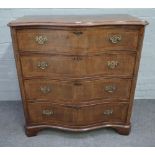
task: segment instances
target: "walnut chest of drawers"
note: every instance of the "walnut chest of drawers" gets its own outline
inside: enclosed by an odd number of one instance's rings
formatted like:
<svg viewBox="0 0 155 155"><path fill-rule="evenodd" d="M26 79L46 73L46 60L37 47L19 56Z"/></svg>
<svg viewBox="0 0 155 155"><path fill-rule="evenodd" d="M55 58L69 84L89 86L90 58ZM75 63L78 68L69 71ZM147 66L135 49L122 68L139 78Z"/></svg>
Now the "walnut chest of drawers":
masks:
<svg viewBox="0 0 155 155"><path fill-rule="evenodd" d="M72 131L85 131L105 127L111 127L121 134L129 134L131 126L130 121L136 83L139 65L145 25L147 25L147 22L128 15L112 15L70 16L25 16L9 23L11 31L15 58L24 110L26 120L25 131L28 136L34 136L41 130L47 128L55 128Z"/></svg>

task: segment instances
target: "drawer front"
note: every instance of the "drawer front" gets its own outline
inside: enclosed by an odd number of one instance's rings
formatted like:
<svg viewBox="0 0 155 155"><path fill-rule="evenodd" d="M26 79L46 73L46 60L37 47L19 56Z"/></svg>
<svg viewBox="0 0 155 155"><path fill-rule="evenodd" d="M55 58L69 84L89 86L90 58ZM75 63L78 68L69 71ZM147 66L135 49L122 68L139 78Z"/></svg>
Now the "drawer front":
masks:
<svg viewBox="0 0 155 155"><path fill-rule="evenodd" d="M29 100L43 100L52 101L56 102L63 101L67 103L71 102L76 103L76 101L80 102L95 99L115 100L119 99L128 100L130 96L130 91L132 80L128 79L119 79L115 78L111 79L106 79L100 78L102 79L82 80L67 81L47 80L26 80L25 82L25 86L26 98Z"/></svg>
<svg viewBox="0 0 155 155"><path fill-rule="evenodd" d="M68 108L66 107L53 105L45 103L29 103L28 106L28 111L29 119L31 123L43 123L47 124L52 123L60 123L73 125L77 122L75 116L76 116L76 112L75 109Z"/></svg>
<svg viewBox="0 0 155 155"><path fill-rule="evenodd" d="M119 27L115 28L106 28L102 27L104 28L80 28L82 29L73 28L69 30L65 29L64 30L44 29L25 29L17 30L17 34L18 46L19 51L36 51L41 52L60 53L66 52L69 53L80 53L97 52L103 50L131 50L135 51L137 49L138 35L138 30L133 30L129 28L123 28Z"/></svg>
<svg viewBox="0 0 155 155"><path fill-rule="evenodd" d="M87 106L82 107L78 108L66 107L65 106L53 105L49 103L41 103L38 102L34 103L30 103L28 104L28 108L29 120L33 123L55 124L74 125L82 125L84 126L103 122L104 123L122 123L126 121L127 112L128 108L128 104L120 103L108 104L103 104Z"/></svg>
<svg viewBox="0 0 155 155"><path fill-rule="evenodd" d="M42 76L57 77L67 76L72 77L94 76L99 75L104 75L121 76L119 75L126 76L131 76L133 75L135 60L135 55L133 54L120 54L122 55L116 54L99 54L101 55L87 56L59 56L61 55L53 56L34 55L26 56L22 56L21 59L22 69L24 77Z"/></svg>
<svg viewBox="0 0 155 155"><path fill-rule="evenodd" d="M122 123L126 121L128 106L128 104L122 104L124 103L118 104L114 103L116 104L111 103L113 104L98 104L100 105L87 106L79 109L78 114L78 125L87 125L95 123L103 122L118 123Z"/></svg>

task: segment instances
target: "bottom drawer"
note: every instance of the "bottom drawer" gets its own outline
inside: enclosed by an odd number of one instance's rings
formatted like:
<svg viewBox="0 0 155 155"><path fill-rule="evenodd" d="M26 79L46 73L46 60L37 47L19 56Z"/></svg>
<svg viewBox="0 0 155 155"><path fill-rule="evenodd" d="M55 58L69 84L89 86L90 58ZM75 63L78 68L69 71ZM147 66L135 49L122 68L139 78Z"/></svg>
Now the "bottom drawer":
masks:
<svg viewBox="0 0 155 155"><path fill-rule="evenodd" d="M51 124L60 125L67 125L78 126L89 125L97 123L102 122L122 123L126 121L127 112L128 108L128 104L123 103L103 104L91 105L83 106L79 107L74 105L74 107L70 106L65 106L55 105L44 103L29 103L28 105L28 109L29 119L32 124L44 124L53 125Z"/></svg>

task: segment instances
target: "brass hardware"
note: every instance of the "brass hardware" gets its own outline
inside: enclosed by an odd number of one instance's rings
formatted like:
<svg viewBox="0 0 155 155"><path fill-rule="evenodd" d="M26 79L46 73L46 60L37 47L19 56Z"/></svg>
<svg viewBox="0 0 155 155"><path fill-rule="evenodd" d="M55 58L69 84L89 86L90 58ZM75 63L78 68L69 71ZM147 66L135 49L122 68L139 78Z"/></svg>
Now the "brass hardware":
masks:
<svg viewBox="0 0 155 155"><path fill-rule="evenodd" d="M113 110L112 109L108 109L104 111L104 115L112 115L113 114Z"/></svg>
<svg viewBox="0 0 155 155"><path fill-rule="evenodd" d="M83 84L78 81L74 81L74 85L77 86L81 86Z"/></svg>
<svg viewBox="0 0 155 155"><path fill-rule="evenodd" d="M105 91L109 93L113 93L116 89L116 86L114 85L109 85L105 86Z"/></svg>
<svg viewBox="0 0 155 155"><path fill-rule="evenodd" d="M39 35L41 36L37 36L36 35L35 40L38 44L42 45L46 43L47 43L48 40L46 36Z"/></svg>
<svg viewBox="0 0 155 155"><path fill-rule="evenodd" d="M40 91L45 94L49 93L50 91L51 93L51 87L49 86L42 86L44 87L40 87Z"/></svg>
<svg viewBox="0 0 155 155"><path fill-rule="evenodd" d="M108 39L112 42L111 43L115 44L121 41L122 39L121 35L114 35L112 36Z"/></svg>
<svg viewBox="0 0 155 155"><path fill-rule="evenodd" d="M78 61L82 60L82 57L80 56L74 56L73 59L74 61Z"/></svg>
<svg viewBox="0 0 155 155"><path fill-rule="evenodd" d="M42 113L43 115L50 116L54 114L52 110L43 110Z"/></svg>
<svg viewBox="0 0 155 155"><path fill-rule="evenodd" d="M79 36L83 34L84 33L80 31L76 31L72 33L76 34L75 35Z"/></svg>
<svg viewBox="0 0 155 155"><path fill-rule="evenodd" d="M118 61L111 60L113 61L108 61L107 64L108 68L113 69L117 67L118 65Z"/></svg>
<svg viewBox="0 0 155 155"><path fill-rule="evenodd" d="M48 63L44 61L42 61L38 63L37 66L38 67L43 70L47 68L48 67Z"/></svg>

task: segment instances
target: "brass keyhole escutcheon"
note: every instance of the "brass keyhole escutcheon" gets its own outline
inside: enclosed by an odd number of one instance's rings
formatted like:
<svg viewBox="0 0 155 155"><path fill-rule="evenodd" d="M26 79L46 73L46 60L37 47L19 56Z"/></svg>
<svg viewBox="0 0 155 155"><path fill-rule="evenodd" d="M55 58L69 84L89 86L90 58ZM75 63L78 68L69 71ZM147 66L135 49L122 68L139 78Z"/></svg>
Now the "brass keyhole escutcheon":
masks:
<svg viewBox="0 0 155 155"><path fill-rule="evenodd" d="M75 56L74 55L73 60L78 62L82 60L83 58L80 56Z"/></svg>
<svg viewBox="0 0 155 155"><path fill-rule="evenodd" d="M80 31L76 31L72 33L78 36L82 35L84 33Z"/></svg>

